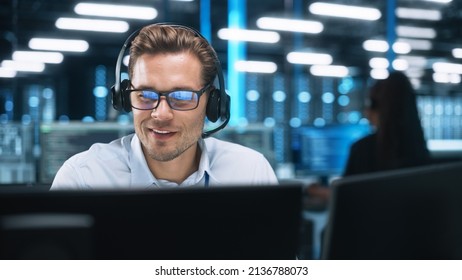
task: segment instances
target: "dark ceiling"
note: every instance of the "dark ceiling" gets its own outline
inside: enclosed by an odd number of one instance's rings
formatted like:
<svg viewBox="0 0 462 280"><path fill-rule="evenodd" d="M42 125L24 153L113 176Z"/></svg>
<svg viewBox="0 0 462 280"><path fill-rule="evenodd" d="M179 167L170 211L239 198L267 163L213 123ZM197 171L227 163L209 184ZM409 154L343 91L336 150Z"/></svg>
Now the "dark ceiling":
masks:
<svg viewBox="0 0 462 280"><path fill-rule="evenodd" d="M280 72L288 68L285 58L287 52L294 50L295 36L300 40L298 44L304 47L312 47L324 50L334 55L334 63L357 67L365 75L369 72L368 63L370 56L362 47L363 41L374 37L385 37L387 32L386 12L387 0L333 0L325 2L359 5L379 8L382 13L381 20L374 22L361 21L346 19L320 17L309 13L308 6L315 1L303 0L246 0L246 19L248 28L256 28L256 19L261 16L282 15L318 20L324 23L324 31L317 35L294 35L294 33L280 32L281 40L278 44L270 45L259 43L247 43L247 58L252 59L260 59L271 60L278 63ZM58 30L55 26L56 19L63 16L76 17L73 8L78 1L74 0L3 0L0 5L0 60L10 59L12 50L26 50L28 42L32 37L44 36L57 36L65 38L84 39L90 43L90 50L83 54L66 54L62 65L49 65L43 74L20 74L18 78L31 79L43 78L54 79L65 73L78 73L78 69L91 64L99 63L113 65L123 42L130 32L149 22L138 20L128 20L131 30L123 34L110 34L90 32ZM412 21L418 25L437 28L437 36L433 41L433 49L429 51L414 51L413 55L423 55L435 60L446 59L457 62L450 53L453 47L462 47L462 0L453 0L449 5L421 0L396 0L396 6L422 8L436 8L442 11L442 20L436 22ZM175 22L188 25L200 30L200 1L185 2L162 0L145 1L133 0L129 1L108 1L112 3L147 5L155 7L160 12L154 22ZM227 26L228 1L211 0L212 43L218 52L223 64L226 65L227 43L217 38L217 30ZM431 66L423 79L431 83ZM398 20L398 24L406 22Z"/></svg>

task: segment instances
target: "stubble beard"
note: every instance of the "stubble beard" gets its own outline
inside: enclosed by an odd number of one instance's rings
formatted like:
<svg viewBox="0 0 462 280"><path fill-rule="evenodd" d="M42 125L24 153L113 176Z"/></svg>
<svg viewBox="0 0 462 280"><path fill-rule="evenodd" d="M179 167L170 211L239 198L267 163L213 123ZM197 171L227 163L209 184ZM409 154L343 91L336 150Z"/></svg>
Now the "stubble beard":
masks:
<svg viewBox="0 0 462 280"><path fill-rule="evenodd" d="M204 125L203 122L198 122L194 127L182 131L180 136L177 140L177 144L175 145L173 149L168 149L170 142L158 142L155 147L143 145L145 150L150 158L156 161L165 162L173 160L177 158L190 148L197 144L201 137L202 129Z"/></svg>

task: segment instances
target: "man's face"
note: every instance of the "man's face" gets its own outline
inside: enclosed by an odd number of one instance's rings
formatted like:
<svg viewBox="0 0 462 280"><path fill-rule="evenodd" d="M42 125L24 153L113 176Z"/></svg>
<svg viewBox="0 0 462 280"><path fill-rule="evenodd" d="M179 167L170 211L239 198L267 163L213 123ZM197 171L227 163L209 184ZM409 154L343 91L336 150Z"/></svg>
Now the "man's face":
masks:
<svg viewBox="0 0 462 280"><path fill-rule="evenodd" d="M207 95L202 95L197 108L189 111L180 111L171 109L163 96L156 110L143 110L133 109L135 131L141 142L145 156L157 161L168 161L176 158L189 150L191 156L195 156L195 145L201 136L204 124ZM133 69L132 84L135 89L148 88L160 92L168 92L179 89L198 90L204 87L201 78L202 67L199 60L193 55L189 53L165 53L156 55L146 54L139 57Z"/></svg>

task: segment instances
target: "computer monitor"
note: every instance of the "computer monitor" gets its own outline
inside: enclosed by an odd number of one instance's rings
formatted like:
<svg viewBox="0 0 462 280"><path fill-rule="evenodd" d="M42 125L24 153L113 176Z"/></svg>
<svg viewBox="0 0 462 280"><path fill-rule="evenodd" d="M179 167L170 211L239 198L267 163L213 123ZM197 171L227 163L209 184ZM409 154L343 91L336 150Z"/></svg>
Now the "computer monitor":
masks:
<svg viewBox="0 0 462 280"><path fill-rule="evenodd" d="M329 212L329 218L325 236L322 257L324 259L395 259L462 259L462 162L456 162L370 174L353 176L333 182L332 186L333 192Z"/></svg>
<svg viewBox="0 0 462 280"><path fill-rule="evenodd" d="M324 176L330 176L342 174L346 165L349 154L351 144L357 140L371 132L371 127L367 124L337 124L335 125L328 125L320 127L316 126L303 126L292 130L291 144L294 164L296 173L301 176L307 175Z"/></svg>
<svg viewBox="0 0 462 280"><path fill-rule="evenodd" d="M39 164L39 174L38 182L44 184L51 183L62 164L73 155L88 149L93 144L97 142L102 143L108 143L118 138L133 132L133 126L129 124L122 124L114 122L88 122L72 121L61 123L62 122L44 123L40 126L40 136L41 154Z"/></svg>
<svg viewBox="0 0 462 280"><path fill-rule="evenodd" d="M226 186L220 187L146 191L45 191L0 192L0 259L187 259L295 259L297 255L301 218L301 186L296 184L272 186Z"/></svg>

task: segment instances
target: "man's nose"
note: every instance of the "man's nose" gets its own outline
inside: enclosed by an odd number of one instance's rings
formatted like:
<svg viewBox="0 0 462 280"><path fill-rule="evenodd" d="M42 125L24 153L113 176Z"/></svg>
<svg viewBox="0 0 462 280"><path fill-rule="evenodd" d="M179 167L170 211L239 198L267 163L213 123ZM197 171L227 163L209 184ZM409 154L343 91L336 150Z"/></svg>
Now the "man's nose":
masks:
<svg viewBox="0 0 462 280"><path fill-rule="evenodd" d="M152 110L151 115L154 118L162 120L168 120L173 118L173 111L170 107L166 99L165 98L161 98L157 107L157 108Z"/></svg>

